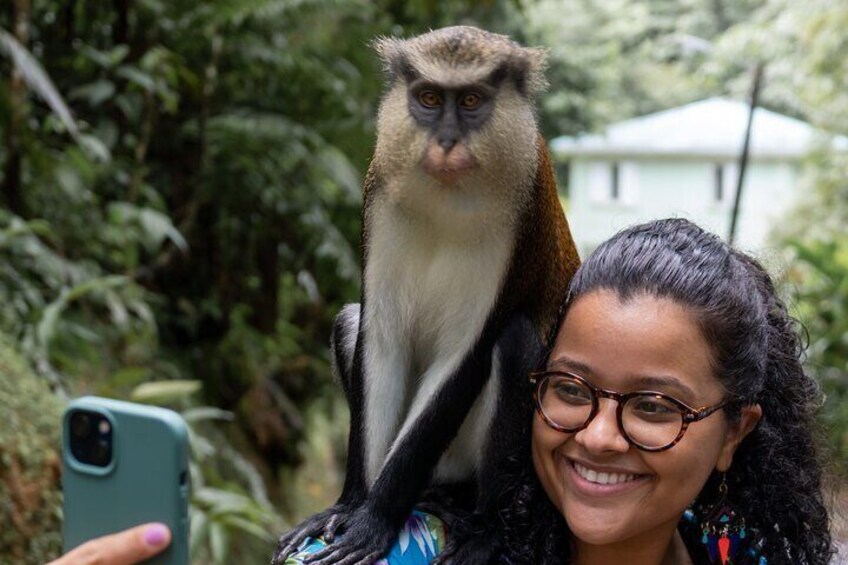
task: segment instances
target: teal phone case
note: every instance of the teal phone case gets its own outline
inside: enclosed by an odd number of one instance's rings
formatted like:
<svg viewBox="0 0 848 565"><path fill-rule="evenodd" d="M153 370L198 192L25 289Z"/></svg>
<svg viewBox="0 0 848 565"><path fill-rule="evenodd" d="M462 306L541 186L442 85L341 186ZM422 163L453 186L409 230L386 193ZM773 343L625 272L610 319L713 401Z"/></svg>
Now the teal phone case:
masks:
<svg viewBox="0 0 848 565"><path fill-rule="evenodd" d="M66 552L88 540L148 522L163 522L172 530L172 543L163 553L144 563L154 565L186 565L188 561L188 505L189 493L188 460L188 433L183 419L176 413L167 409L96 397L84 397L71 402L65 411L63 421L63 472L64 512L63 539ZM71 454L69 424L71 414L79 410L93 411L105 416L112 425L112 460L108 466L100 467L80 462Z"/></svg>

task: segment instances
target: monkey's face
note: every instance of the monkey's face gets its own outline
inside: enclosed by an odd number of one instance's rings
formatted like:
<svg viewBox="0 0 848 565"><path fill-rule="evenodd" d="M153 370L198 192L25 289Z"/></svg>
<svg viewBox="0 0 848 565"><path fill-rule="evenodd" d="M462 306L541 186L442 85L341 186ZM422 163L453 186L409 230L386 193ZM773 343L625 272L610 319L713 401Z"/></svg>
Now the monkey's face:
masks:
<svg viewBox="0 0 848 565"><path fill-rule="evenodd" d="M473 207L480 199L493 206L510 206L531 187L537 160L537 130L529 86L535 79L530 57L538 52L507 43L499 36L465 28L442 30L408 41L385 40L378 46L390 70L392 82L382 102L378 122L378 136L375 157L382 175L388 182L390 195L418 207L414 199L421 198L430 207L437 206L442 199L450 199L449 204Z"/></svg>
<svg viewBox="0 0 848 565"><path fill-rule="evenodd" d="M467 72L442 73L436 77L410 72L388 92L381 108L377 152L385 176L420 177L436 191L481 195L493 202L492 196L516 197L504 192L513 191L517 185L529 185L535 171L537 130L531 103L509 80L504 69L500 67L477 77Z"/></svg>

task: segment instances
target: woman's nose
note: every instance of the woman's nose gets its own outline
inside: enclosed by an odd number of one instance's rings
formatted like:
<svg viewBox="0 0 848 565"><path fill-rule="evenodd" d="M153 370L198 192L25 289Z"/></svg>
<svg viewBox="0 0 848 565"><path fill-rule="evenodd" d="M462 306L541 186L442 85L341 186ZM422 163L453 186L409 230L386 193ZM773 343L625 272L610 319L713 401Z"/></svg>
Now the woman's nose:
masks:
<svg viewBox="0 0 848 565"><path fill-rule="evenodd" d="M599 400L599 409L595 416L589 423L587 427L575 434L574 439L585 449L589 452L598 454L611 451L618 452L626 452L630 446L619 427L617 417L617 402L611 399L603 398Z"/></svg>

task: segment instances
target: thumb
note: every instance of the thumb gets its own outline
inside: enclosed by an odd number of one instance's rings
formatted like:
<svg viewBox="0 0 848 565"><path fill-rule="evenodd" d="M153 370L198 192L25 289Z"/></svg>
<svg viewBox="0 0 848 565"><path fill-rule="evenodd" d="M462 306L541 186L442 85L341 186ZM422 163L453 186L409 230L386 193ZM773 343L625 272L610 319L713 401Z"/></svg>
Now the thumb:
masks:
<svg viewBox="0 0 848 565"><path fill-rule="evenodd" d="M159 523L150 523L87 542L47 565L130 565L138 563L161 552L170 544L171 534L166 525Z"/></svg>

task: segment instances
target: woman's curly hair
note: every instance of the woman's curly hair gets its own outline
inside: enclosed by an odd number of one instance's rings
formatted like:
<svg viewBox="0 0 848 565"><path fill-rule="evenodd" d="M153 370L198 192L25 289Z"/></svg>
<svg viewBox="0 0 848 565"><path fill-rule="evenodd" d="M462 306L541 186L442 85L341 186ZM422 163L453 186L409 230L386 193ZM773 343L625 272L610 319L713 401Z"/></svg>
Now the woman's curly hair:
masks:
<svg viewBox="0 0 848 565"><path fill-rule="evenodd" d="M571 303L583 294L600 289L615 291L623 300L644 294L673 300L692 311L714 353L714 373L731 397L739 400L723 409L731 422L739 418L741 405L757 403L762 407L762 417L755 429L740 443L727 476L730 501L739 509L769 565L825 565L833 554L828 515L822 495L822 466L818 453L815 414L823 399L816 382L802 368L803 347L797 322L789 315L765 269L756 261L685 219L666 219L639 225L622 231L596 249L576 273L559 317L561 323ZM502 512L506 546L505 563L568 563L572 550L566 522L546 496L533 472L529 451L515 456L512 482ZM706 561L706 552L699 543L700 530L681 527L680 531L697 562ZM718 476L716 472L699 495L694 507L707 506L717 497ZM740 556L736 563L757 563L759 557Z"/></svg>

